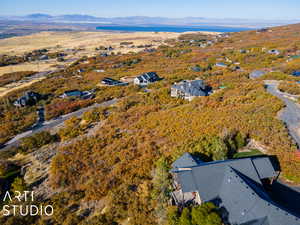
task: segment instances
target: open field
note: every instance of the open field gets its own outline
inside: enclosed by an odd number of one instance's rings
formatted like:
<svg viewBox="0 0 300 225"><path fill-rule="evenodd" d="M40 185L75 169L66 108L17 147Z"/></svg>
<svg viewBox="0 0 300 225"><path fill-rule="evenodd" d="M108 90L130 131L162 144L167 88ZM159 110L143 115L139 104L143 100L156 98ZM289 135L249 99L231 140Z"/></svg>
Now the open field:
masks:
<svg viewBox="0 0 300 225"><path fill-rule="evenodd" d="M56 65L66 65L83 56L92 56L100 53L101 51L95 49L96 47L103 46L111 46L114 48L113 52L118 53L137 52L143 50L143 48L132 47L126 46L120 47L120 42L132 42L134 46L145 45L153 45L154 48L163 43L166 39L177 38L181 33L167 33L161 32L157 33L151 32L122 33L102 32L41 32L26 36L9 38L0 40L0 54L15 55L21 55L27 52L33 51L33 50L46 48L50 50L50 52L67 52L68 55L65 59L70 61L62 63L59 63L55 60L47 60L38 62L36 61L14 65L0 67L0 76L7 73L22 71L36 71L41 72L50 70ZM79 51L73 52L68 52L71 49L76 49Z"/></svg>
<svg viewBox="0 0 300 225"><path fill-rule="evenodd" d="M87 50L93 50L97 47L101 45L106 46L119 47L120 42L127 41L131 41L135 45L153 44L154 45L160 42L170 38L177 38L181 33L167 33L161 32L157 33L151 32L118 33L107 32L42 32L26 36L9 38L0 40L0 54L16 55L31 51L36 49L45 48L50 48L56 50L63 50L67 48L84 48ZM138 49L130 49L130 51L134 51Z"/></svg>
<svg viewBox="0 0 300 225"><path fill-rule="evenodd" d="M8 66L0 67L0 76L7 73L17 72L26 71L35 71L40 72L47 71L53 69L53 66L57 64L59 63L57 63L49 60L48 62L39 63L35 62L24 63L22 64L12 65Z"/></svg>
<svg viewBox="0 0 300 225"><path fill-rule="evenodd" d="M2 97L9 93L9 92L14 91L18 89L27 87L33 84L34 83L42 80L46 78L44 77L39 78L33 79L25 83L17 82L7 85L3 87L0 87L0 97Z"/></svg>
<svg viewBox="0 0 300 225"><path fill-rule="evenodd" d="M65 57L66 61L64 62L58 62L54 59L28 62L20 64L0 67L0 76L7 73L23 71L33 71L42 72L56 69L56 66L67 66L76 60L84 56L91 56L99 54L101 51L95 49L96 47L103 46L111 46L114 48L113 52L118 53L137 52L143 50L144 48L131 47L127 46L120 47L120 42L132 42L132 45L151 45L155 48L161 44L167 39L176 38L181 34L179 33L153 33L146 32L128 33L94 32L42 32L34 34L20 37L14 37L0 40L0 54L15 55L20 55L38 49L48 48L52 52L66 52L70 49L81 49L75 52L67 52L68 56ZM34 79L27 83L13 83L0 88L0 96L4 96L11 91L30 85L40 80L41 79Z"/></svg>

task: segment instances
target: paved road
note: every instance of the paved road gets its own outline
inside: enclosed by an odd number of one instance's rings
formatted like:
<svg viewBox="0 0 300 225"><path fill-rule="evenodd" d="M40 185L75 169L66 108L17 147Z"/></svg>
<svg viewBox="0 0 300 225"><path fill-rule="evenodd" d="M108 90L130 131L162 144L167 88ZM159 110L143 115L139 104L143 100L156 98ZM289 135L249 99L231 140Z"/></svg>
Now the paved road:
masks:
<svg viewBox="0 0 300 225"><path fill-rule="evenodd" d="M115 99L114 99L101 103L96 103L90 106L68 114L62 116L56 119L54 119L47 121L41 121L34 125L31 130L22 133L15 136L14 138L7 142L1 150L5 150L9 148L14 146L18 146L21 138L28 137L36 133L54 128L55 127L62 124L64 121L72 117L78 117L82 115L83 113L88 111L94 108L102 106L109 106L114 104L119 100ZM40 113L42 112L37 112Z"/></svg>
<svg viewBox="0 0 300 225"><path fill-rule="evenodd" d="M275 81L265 81L266 86L268 92L282 100L285 103L286 107L282 112L280 115L280 119L285 122L290 134L300 149L300 131L298 134L297 130L300 130L300 105L296 103L293 99L295 96L281 92L278 90L278 86L279 82Z"/></svg>

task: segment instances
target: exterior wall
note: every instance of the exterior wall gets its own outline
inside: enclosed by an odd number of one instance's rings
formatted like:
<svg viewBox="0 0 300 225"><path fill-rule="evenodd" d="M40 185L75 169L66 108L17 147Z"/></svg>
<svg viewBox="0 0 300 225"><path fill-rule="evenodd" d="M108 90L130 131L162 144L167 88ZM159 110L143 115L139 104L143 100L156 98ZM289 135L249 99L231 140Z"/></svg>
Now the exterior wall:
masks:
<svg viewBox="0 0 300 225"><path fill-rule="evenodd" d="M199 196L198 192L182 192L181 188L180 190L177 190L171 193L171 195L174 201L177 206L184 206L192 204L196 204L200 205L202 202Z"/></svg>
<svg viewBox="0 0 300 225"><path fill-rule="evenodd" d="M178 93L177 89L173 88L171 88L171 97L178 97Z"/></svg>
<svg viewBox="0 0 300 225"><path fill-rule="evenodd" d="M133 82L135 85L139 85L140 83L139 79L138 78L134 78Z"/></svg>
<svg viewBox="0 0 300 225"><path fill-rule="evenodd" d="M198 192L196 192L195 202L200 205L202 204L202 201Z"/></svg>
<svg viewBox="0 0 300 225"><path fill-rule="evenodd" d="M139 82L141 81L137 78L134 78L133 82L135 85L139 85L144 86L148 85L150 82L145 80L144 78L143 81L144 82Z"/></svg>
<svg viewBox="0 0 300 225"><path fill-rule="evenodd" d="M186 95L185 98L186 100L191 101L196 97L194 96Z"/></svg>
<svg viewBox="0 0 300 225"><path fill-rule="evenodd" d="M186 94L183 92L175 88L171 88L171 97L175 97L184 99L188 99L186 97Z"/></svg>

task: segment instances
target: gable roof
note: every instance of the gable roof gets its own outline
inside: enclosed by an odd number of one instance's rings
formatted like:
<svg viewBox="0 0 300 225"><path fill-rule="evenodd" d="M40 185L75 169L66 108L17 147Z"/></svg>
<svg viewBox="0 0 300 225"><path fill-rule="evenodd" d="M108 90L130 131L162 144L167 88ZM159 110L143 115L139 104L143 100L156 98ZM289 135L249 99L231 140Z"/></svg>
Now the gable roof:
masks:
<svg viewBox="0 0 300 225"><path fill-rule="evenodd" d="M292 75L295 76L300 76L300 71L296 71L292 72Z"/></svg>
<svg viewBox="0 0 300 225"><path fill-rule="evenodd" d="M221 67L227 67L227 65L226 64L222 62L219 62L215 64L216 66Z"/></svg>
<svg viewBox="0 0 300 225"><path fill-rule="evenodd" d="M252 161L260 179L268 178L273 177L277 175L274 169L274 167L271 162L269 158L263 157L259 157L255 158L252 158Z"/></svg>
<svg viewBox="0 0 300 225"><path fill-rule="evenodd" d="M145 83L158 81L160 79L158 75L156 74L158 73L152 72L148 72L143 74L142 74L136 77L141 83Z"/></svg>
<svg viewBox="0 0 300 225"><path fill-rule="evenodd" d="M277 175L271 162L269 157L264 157L244 158L232 160L216 161L207 163L201 162L194 166L179 168L175 165L195 165L194 161L190 159L188 155L184 154L183 158L178 160L172 164L173 168L172 172L177 174L177 179L181 187L183 192L198 192L202 202L218 200L220 203L220 207L224 207L228 213L228 220L231 224L250 225L300 225L300 219L293 215L285 209L275 204L264 190L261 179L273 177Z"/></svg>
<svg viewBox="0 0 300 225"><path fill-rule="evenodd" d="M226 167L229 166L239 171L257 183L261 184L260 178L256 169L255 168L251 158L245 158L241 159L233 160L217 161L206 163L201 163L196 166L190 168L190 170L177 171L178 175L178 179L182 185L181 185L184 192L192 192L198 190L202 200L205 201L210 201L210 200L218 197L219 190L223 180L225 174L224 173ZM186 186L187 183L191 183L195 183L195 189L190 189L190 186ZM263 171L264 167L259 170ZM213 177L215 179L210 179Z"/></svg>
<svg viewBox="0 0 300 225"><path fill-rule="evenodd" d="M191 96L207 96L208 94L206 89L206 85L205 85L203 80L185 80L171 86L173 87L170 88L176 89L187 94Z"/></svg>
<svg viewBox="0 0 300 225"><path fill-rule="evenodd" d="M300 224L300 220L296 217L285 210L281 209L271 201L271 200L259 186L253 186L252 181L245 177L237 171L233 169L228 167L226 171L220 191L219 196L222 200L221 205L225 207L229 211L228 218L231 224L258 225L295 225Z"/></svg>
<svg viewBox="0 0 300 225"><path fill-rule="evenodd" d="M197 166L198 164L196 160L195 160L191 154L186 152L172 164L172 168L176 169L175 170L179 168L190 167Z"/></svg>
<svg viewBox="0 0 300 225"><path fill-rule="evenodd" d="M82 94L82 92L78 90L68 90L70 91L65 91L64 94L65 95L69 97L74 96L81 96Z"/></svg>

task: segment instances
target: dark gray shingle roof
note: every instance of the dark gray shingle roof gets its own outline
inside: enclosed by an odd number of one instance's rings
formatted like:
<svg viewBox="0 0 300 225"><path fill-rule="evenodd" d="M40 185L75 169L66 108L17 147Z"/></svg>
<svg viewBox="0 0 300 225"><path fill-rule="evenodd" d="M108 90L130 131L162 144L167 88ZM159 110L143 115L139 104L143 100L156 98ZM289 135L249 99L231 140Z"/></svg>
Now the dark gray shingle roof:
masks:
<svg viewBox="0 0 300 225"><path fill-rule="evenodd" d="M184 153L181 157L176 160L172 165L173 168L177 168L190 167L197 166L198 164L197 162L190 153Z"/></svg>
<svg viewBox="0 0 300 225"><path fill-rule="evenodd" d="M138 76L137 75L137 79L141 80L139 81L141 82L145 81L150 82L154 82L160 80L159 75L158 77L157 73L153 72L149 72L142 74Z"/></svg>
<svg viewBox="0 0 300 225"><path fill-rule="evenodd" d="M176 173L183 192L198 192L202 202L218 200L219 198L220 206L225 208L228 212L228 219L231 224L250 225L300 225L300 219L290 213L286 210L274 203L264 189L260 179L262 179L276 176L276 173L270 160L269 157L257 157L253 158L245 158L233 160L228 160L205 163L203 162L195 166L190 166L176 171L172 171ZM181 159L177 159L181 162L189 158L187 154ZM189 160L181 165L187 165Z"/></svg>
<svg viewBox="0 0 300 225"><path fill-rule="evenodd" d="M277 173L276 173L272 164L269 158L263 157L259 157L257 158L253 158L252 161L255 167L260 178L261 179L272 177L278 176L277 175Z"/></svg>
<svg viewBox="0 0 300 225"><path fill-rule="evenodd" d="M231 224L244 224L267 225L265 224L274 225L299 225L300 221L293 215L275 205L268 197L266 194L262 195L263 191L258 185L256 189L251 183L251 180L243 176L233 169L228 167L226 170L222 186L220 189L219 197L222 199L222 205L229 211L228 218Z"/></svg>
<svg viewBox="0 0 300 225"><path fill-rule="evenodd" d="M210 201L210 200L218 197L219 190L223 181L224 173L226 166L229 166L238 170L261 185L260 179L256 171L250 158L246 158L244 159L230 160L220 161L216 161L208 163L202 163L197 166L193 167L189 170L182 172L178 172L178 178L181 184L182 188L188 192L193 191L188 189L191 186L185 187L186 184L194 182L201 198L204 201ZM194 179L193 181L190 179Z"/></svg>
<svg viewBox="0 0 300 225"><path fill-rule="evenodd" d="M176 84L172 85L172 88L176 89L180 91L190 95L191 96L207 96L208 94L206 91L206 85L205 85L203 80L193 80L191 81L183 81Z"/></svg>

